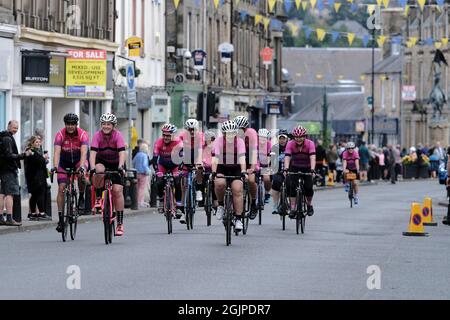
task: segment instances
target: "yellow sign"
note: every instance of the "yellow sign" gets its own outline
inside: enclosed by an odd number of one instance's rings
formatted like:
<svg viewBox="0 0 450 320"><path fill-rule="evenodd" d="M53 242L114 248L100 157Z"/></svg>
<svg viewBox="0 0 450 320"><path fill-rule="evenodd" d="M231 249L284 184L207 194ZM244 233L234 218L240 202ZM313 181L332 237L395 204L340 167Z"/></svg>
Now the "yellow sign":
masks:
<svg viewBox="0 0 450 320"><path fill-rule="evenodd" d="M138 37L131 37L127 39L126 44L127 47L129 51L128 54L129 57L137 57L141 56L141 51L143 47L144 44L142 39Z"/></svg>
<svg viewBox="0 0 450 320"><path fill-rule="evenodd" d="M93 99L104 98L106 97L107 67L107 54L105 50L69 50L68 52L69 56L66 61L66 98L89 98Z"/></svg>

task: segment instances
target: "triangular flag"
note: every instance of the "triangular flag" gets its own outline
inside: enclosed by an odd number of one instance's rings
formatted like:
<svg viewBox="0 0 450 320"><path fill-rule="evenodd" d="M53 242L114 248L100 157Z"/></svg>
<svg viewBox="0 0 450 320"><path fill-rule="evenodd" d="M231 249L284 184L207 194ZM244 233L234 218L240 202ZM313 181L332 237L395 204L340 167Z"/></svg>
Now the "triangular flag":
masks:
<svg viewBox="0 0 450 320"><path fill-rule="evenodd" d="M331 9L334 5L335 3L335 0L330 0L328 1L328 5Z"/></svg>
<svg viewBox="0 0 450 320"><path fill-rule="evenodd" d="M261 16L263 15L256 14L255 17L255 26L257 26L261 21L263 17Z"/></svg>
<svg viewBox="0 0 450 320"><path fill-rule="evenodd" d="M434 41L433 40L431 37L426 40L426 45L431 46L432 46Z"/></svg>
<svg viewBox="0 0 450 320"><path fill-rule="evenodd" d="M335 3L334 6L336 12L338 12L342 4L340 3Z"/></svg>
<svg viewBox="0 0 450 320"><path fill-rule="evenodd" d="M384 0L376 0L377 5L380 7L381 7L381 5L383 1Z"/></svg>
<svg viewBox="0 0 450 320"><path fill-rule="evenodd" d="M323 2L322 0L317 0L317 7L319 11L322 11L324 7Z"/></svg>
<svg viewBox="0 0 450 320"><path fill-rule="evenodd" d="M293 37L297 37L298 36L298 32L299 26L297 24L290 22L287 23L287 24L290 29L291 29L291 33Z"/></svg>
<svg viewBox="0 0 450 320"><path fill-rule="evenodd" d="M220 1L221 0L213 0L214 4L214 6L217 10L218 9Z"/></svg>
<svg viewBox="0 0 450 320"><path fill-rule="evenodd" d="M366 35L363 36L362 40L364 47L367 47L367 45L369 41L370 36L366 34Z"/></svg>
<svg viewBox="0 0 450 320"><path fill-rule="evenodd" d="M316 29L317 35L318 40L322 42L324 40L326 33L326 31L322 29L318 28L320 29Z"/></svg>
<svg viewBox="0 0 450 320"><path fill-rule="evenodd" d="M410 36L409 41L411 44L411 46L415 46L418 40L418 38L416 37L411 37Z"/></svg>
<svg viewBox="0 0 450 320"><path fill-rule="evenodd" d="M354 40L355 36L355 34L353 33L348 33L348 36L347 34L349 45L351 46Z"/></svg>
<svg viewBox="0 0 450 320"><path fill-rule="evenodd" d="M421 9L421 11L423 11L426 0L417 0L417 2L418 2Z"/></svg>
<svg viewBox="0 0 450 320"><path fill-rule="evenodd" d="M440 9L444 4L444 0L436 0L437 3Z"/></svg>
<svg viewBox="0 0 450 320"><path fill-rule="evenodd" d="M367 13L370 15L372 15L374 12L376 8L376 5L370 4L367 6Z"/></svg>
<svg viewBox="0 0 450 320"><path fill-rule="evenodd" d="M291 1L293 0L285 0L284 3L285 8L285 12L287 13L291 10L293 2Z"/></svg>
<svg viewBox="0 0 450 320"><path fill-rule="evenodd" d="M398 0L399 2L399 3L403 9L404 9L408 0Z"/></svg>
<svg viewBox="0 0 450 320"><path fill-rule="evenodd" d="M350 7L352 12L356 12L358 7L359 6L355 3L352 3Z"/></svg>
<svg viewBox="0 0 450 320"><path fill-rule="evenodd" d="M236 6L239 4L240 0L236 0L235 4L236 2Z"/></svg>
<svg viewBox="0 0 450 320"><path fill-rule="evenodd" d="M332 39L333 43L336 42L336 41L339 36L339 32L335 31L333 31L332 34Z"/></svg>
<svg viewBox="0 0 450 320"><path fill-rule="evenodd" d="M379 47L381 48L381 46L382 48L385 42L387 37L382 35L381 34L378 38L377 42Z"/></svg>
<svg viewBox="0 0 450 320"><path fill-rule="evenodd" d="M383 0L383 4L385 8L388 8L390 0Z"/></svg>
<svg viewBox="0 0 450 320"><path fill-rule="evenodd" d="M442 46L442 42L438 41L435 42L435 47L436 49L440 49Z"/></svg>
<svg viewBox="0 0 450 320"><path fill-rule="evenodd" d="M308 5L309 4L305 1L304 1L300 4L302 4L302 7L305 12L306 10L306 9Z"/></svg>
<svg viewBox="0 0 450 320"><path fill-rule="evenodd" d="M312 29L307 26L305 28L305 35L308 40L312 31Z"/></svg>
<svg viewBox="0 0 450 320"><path fill-rule="evenodd" d="M273 12L276 2L276 0L268 0L269 10L269 12Z"/></svg>
<svg viewBox="0 0 450 320"><path fill-rule="evenodd" d="M441 41L443 46L446 47L449 41L449 39L447 38L442 38L442 40Z"/></svg>
<svg viewBox="0 0 450 320"><path fill-rule="evenodd" d="M241 21L245 21L246 16L247 18L248 12L244 10L239 12Z"/></svg>
<svg viewBox="0 0 450 320"><path fill-rule="evenodd" d="M301 0L295 0L295 2L297 10L299 10L301 5Z"/></svg>
<svg viewBox="0 0 450 320"><path fill-rule="evenodd" d="M410 6L408 4L407 6L406 4L405 9L404 15L407 16L408 16Z"/></svg>
<svg viewBox="0 0 450 320"><path fill-rule="evenodd" d="M267 31L269 25L271 20L270 18L263 18L264 29Z"/></svg>
<svg viewBox="0 0 450 320"><path fill-rule="evenodd" d="M353 3L353 0L347 0L348 2Z"/></svg>
<svg viewBox="0 0 450 320"><path fill-rule="evenodd" d="M314 9L317 2L317 0L310 0L311 5L312 9Z"/></svg>
<svg viewBox="0 0 450 320"><path fill-rule="evenodd" d="M175 9L178 9L178 7L180 3L181 0L174 0L174 3Z"/></svg>

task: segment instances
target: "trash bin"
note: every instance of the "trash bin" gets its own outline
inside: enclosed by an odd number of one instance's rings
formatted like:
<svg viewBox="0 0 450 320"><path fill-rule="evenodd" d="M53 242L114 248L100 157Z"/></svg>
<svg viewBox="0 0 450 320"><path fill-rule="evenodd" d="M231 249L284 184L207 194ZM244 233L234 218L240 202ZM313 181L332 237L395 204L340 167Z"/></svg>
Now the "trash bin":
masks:
<svg viewBox="0 0 450 320"><path fill-rule="evenodd" d="M20 193L19 191L19 195L17 195L13 196L13 219L17 222L22 222L21 202L21 187L19 187Z"/></svg>
<svg viewBox="0 0 450 320"><path fill-rule="evenodd" d="M123 188L125 203L125 208L130 208L133 210L138 210L137 195L137 171L134 169L128 169L125 177L124 190Z"/></svg>

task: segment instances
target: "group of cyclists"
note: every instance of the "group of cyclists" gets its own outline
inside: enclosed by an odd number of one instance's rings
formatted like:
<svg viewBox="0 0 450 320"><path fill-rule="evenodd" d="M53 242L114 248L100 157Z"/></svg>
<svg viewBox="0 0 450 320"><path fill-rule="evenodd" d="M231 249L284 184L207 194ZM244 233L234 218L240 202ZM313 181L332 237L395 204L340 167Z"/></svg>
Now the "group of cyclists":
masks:
<svg viewBox="0 0 450 320"><path fill-rule="evenodd" d="M184 129L179 132L176 126L170 123L163 125L161 130L162 136L154 143L153 156L150 162L157 176L158 209L162 213L165 179L166 173L171 173L174 179L176 206L176 217L182 223L186 223L183 197L185 192L182 187L189 171L195 169L195 179L196 200L201 201L206 183L211 178L213 182L212 195L216 218L222 220L224 213L224 196L227 185L226 177L234 177L231 182L235 218L234 225L236 232L242 231L243 227L241 218L244 213L244 182L248 185L250 200L249 218L253 220L257 217L257 176L261 175L265 191L264 203L268 204L271 194L273 198L273 215L278 214L278 205L281 186L285 181L287 193L291 203L290 218L295 219L295 203L296 191L299 181L294 173L309 173L302 178L307 205L307 216L314 215L313 201L313 177L316 167L316 150L314 142L307 138L308 134L304 127L298 126L290 132L283 129L277 131L277 144L272 146L272 131L265 129L256 130L250 127L249 119L244 116L240 116L222 123L220 131L208 130L203 133L196 119L187 119ZM58 172L58 182L59 186L57 200L59 220L57 231L62 233L63 223L64 188L67 182L66 169L75 169L78 173L78 189L84 191L88 167L95 191L95 208L101 208L105 171L116 171L112 178L112 199L117 218L116 236L124 235L123 216L124 207L123 184L123 176L126 171L126 146L123 136L117 128L117 119L114 114L106 113L100 117L101 129L94 134L91 143L87 132L78 127L79 117L75 114L67 114L64 118L65 127L57 133L54 143L53 172ZM344 173L353 172L359 174L359 156L354 143L349 142L343 156ZM84 192L80 192L79 204L84 202ZM357 202L358 189L355 182L355 205Z"/></svg>

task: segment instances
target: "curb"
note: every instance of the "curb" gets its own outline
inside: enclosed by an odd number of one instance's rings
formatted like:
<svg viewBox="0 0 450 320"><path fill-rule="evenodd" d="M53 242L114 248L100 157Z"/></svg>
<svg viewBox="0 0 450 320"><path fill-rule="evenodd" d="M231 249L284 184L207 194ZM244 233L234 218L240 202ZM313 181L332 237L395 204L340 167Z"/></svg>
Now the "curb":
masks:
<svg viewBox="0 0 450 320"><path fill-rule="evenodd" d="M46 229L51 228L56 228L58 222L54 221L42 222L32 222L24 221L25 225L18 227L0 226L0 235L27 232ZM123 215L127 217L132 217L139 216L147 214L156 214L157 212L156 208L146 208L148 209L132 210L126 210ZM79 217L78 222L79 224L88 223L92 221L101 221L101 217L98 215L83 215Z"/></svg>

